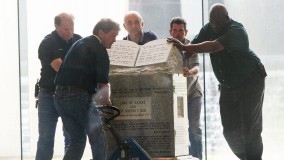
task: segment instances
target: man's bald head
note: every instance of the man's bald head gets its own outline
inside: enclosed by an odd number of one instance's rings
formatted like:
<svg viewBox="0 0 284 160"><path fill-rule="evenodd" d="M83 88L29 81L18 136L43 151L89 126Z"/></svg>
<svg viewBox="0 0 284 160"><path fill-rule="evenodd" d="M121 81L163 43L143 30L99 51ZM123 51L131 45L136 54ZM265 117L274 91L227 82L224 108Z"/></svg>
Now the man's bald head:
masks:
<svg viewBox="0 0 284 160"><path fill-rule="evenodd" d="M143 28L144 24L143 19L139 12L135 11L128 11L125 15L124 19L124 23L123 25L124 27L127 31L130 36L132 35L136 35L141 34L141 32Z"/></svg>
<svg viewBox="0 0 284 160"><path fill-rule="evenodd" d="M222 4L217 3L217 4L212 5L210 9L210 18L224 17L228 17L228 12L225 6Z"/></svg>
<svg viewBox="0 0 284 160"><path fill-rule="evenodd" d="M228 12L226 8L223 4L215 3L217 4L212 5L210 9L210 16L209 14L210 19L210 23L212 28L214 32L218 33L222 33L226 28L230 18L229 17Z"/></svg>
<svg viewBox="0 0 284 160"><path fill-rule="evenodd" d="M140 13L136 11L129 11L125 14L124 19L124 23L127 23L128 19L132 17L134 17L138 19L140 23L143 23L143 19Z"/></svg>
<svg viewBox="0 0 284 160"><path fill-rule="evenodd" d="M55 28L58 34L61 38L67 42L73 37L74 29L74 16L72 14L64 13L65 12L61 13L56 16L55 15L54 22Z"/></svg>

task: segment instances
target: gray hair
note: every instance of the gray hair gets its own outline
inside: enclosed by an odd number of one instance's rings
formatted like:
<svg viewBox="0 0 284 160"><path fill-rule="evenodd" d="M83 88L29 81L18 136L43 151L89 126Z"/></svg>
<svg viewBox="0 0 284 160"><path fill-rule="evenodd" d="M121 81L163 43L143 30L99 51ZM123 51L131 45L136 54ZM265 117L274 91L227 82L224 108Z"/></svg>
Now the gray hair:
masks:
<svg viewBox="0 0 284 160"><path fill-rule="evenodd" d="M127 18L128 18L129 15L135 15L139 18L140 22L143 22L143 19L140 13L136 11L129 11L125 14L124 19L124 23L125 23Z"/></svg>
<svg viewBox="0 0 284 160"><path fill-rule="evenodd" d="M95 26L93 30L93 34L96 35L98 35L99 31L100 30L101 30L105 33L107 33L113 30L120 30L120 28L119 24L111 19L107 18L104 18L100 20Z"/></svg>

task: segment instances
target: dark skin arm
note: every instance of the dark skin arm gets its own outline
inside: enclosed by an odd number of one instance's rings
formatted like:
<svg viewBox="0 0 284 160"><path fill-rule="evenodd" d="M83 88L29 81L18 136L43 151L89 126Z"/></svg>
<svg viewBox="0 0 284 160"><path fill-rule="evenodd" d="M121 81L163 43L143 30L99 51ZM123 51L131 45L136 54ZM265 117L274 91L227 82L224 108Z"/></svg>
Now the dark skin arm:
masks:
<svg viewBox="0 0 284 160"><path fill-rule="evenodd" d="M197 53L206 53L217 52L223 50L224 48L222 44L215 40L213 41L206 41L201 43L195 44L188 44L186 45L182 43L178 40L174 38L167 38L167 40L169 43L173 43L173 45L177 47L177 48L181 50L186 51L186 56L190 57L192 54Z"/></svg>

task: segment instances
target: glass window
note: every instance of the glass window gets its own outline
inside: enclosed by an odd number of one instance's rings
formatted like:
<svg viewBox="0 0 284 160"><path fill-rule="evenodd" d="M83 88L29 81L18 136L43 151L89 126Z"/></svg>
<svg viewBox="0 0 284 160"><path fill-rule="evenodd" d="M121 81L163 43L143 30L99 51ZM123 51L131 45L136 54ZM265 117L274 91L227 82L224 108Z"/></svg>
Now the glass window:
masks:
<svg viewBox="0 0 284 160"><path fill-rule="evenodd" d="M264 148L263 155L263 159L269 159L273 160L279 159L279 155L274 153L280 153L283 149L283 145L284 140L281 135L283 134L283 127L280 127L284 122L282 105L283 107L283 90L281 78L283 76L284 70L282 54L283 48L281 35L283 35L284 31L281 27L283 22L280 15L283 15L282 7L284 3L283 1L276 1L272 3L264 0L250 2L243 0L238 1L222 0L215 0L211 1L205 1L204 8L204 14L205 22L208 22L208 11L210 6L214 3L223 3L227 8L231 18L243 24L248 34L250 43L250 47L259 57L266 68L267 74L263 110L263 130L262 135ZM233 154L223 136L221 123L219 113L219 97L215 82L215 78L210 79L208 75L205 82L206 96L206 108L207 112L206 117L206 132L207 138L205 143L207 144L207 160L217 160L224 159L237 160L238 158ZM205 70L206 75L213 71ZM210 83L214 82L213 85Z"/></svg>
<svg viewBox="0 0 284 160"><path fill-rule="evenodd" d="M0 59L0 76L1 74L0 85L1 108L0 117L0 124L1 128L0 135L0 159L7 159L17 157L14 159L18 159L21 155L21 138L20 134L21 130L20 123L21 125L20 112L20 93L19 62L19 44L18 25L17 0L5 0L1 1L0 10L0 17L1 21L0 30L0 34L2 37L0 41L1 58Z"/></svg>
<svg viewBox="0 0 284 160"><path fill-rule="evenodd" d="M273 2L262 0L256 2L241 0L237 1L219 0L202 1L188 0L125 0L121 1L113 0L96 1L92 0L79 1L75 0L51 0L47 1L29 0L4 0L0 7L0 17L5 24L1 26L0 34L5 36L1 41L0 50L5 54L0 61L1 68L0 93L2 104L5 109L0 114L0 124L1 128L0 139L0 148L4 148L0 152L0 159L19 159L22 155L24 159L34 159L38 134L38 119L34 96L34 84L39 77L40 69L40 63L38 59L38 47L43 37L54 30L54 16L61 12L69 12L75 16L75 32L85 37L91 35L93 27L98 20L105 17L111 18L121 24L121 31L116 39L121 39L128 34L122 26L125 12L129 10L135 10L141 13L144 20L144 30L150 30L156 32L159 38L165 38L169 36L169 23L172 17L181 16L187 20L189 32L187 38L191 40L197 34L204 23L208 22L208 9L214 2L224 3L227 7L231 18L244 24L249 36L250 46L261 59L265 66L268 73L266 80L266 87L263 112L263 138L264 148L263 159L280 159L276 153L282 153L284 140L281 136L284 132L283 125L284 121L282 105L284 100L282 95L284 91L281 78L284 74L283 57L281 53L284 49L281 36L284 32L281 27L284 1ZM218 83L213 73L209 56L200 54L201 68L200 77L205 99L202 111L202 117L204 157L210 160L228 159L232 160L237 159L230 149L223 136L219 107L219 98ZM64 152L64 144L61 119L59 119L55 138L54 159L62 159ZM83 159L90 159L91 155L89 144L87 144Z"/></svg>
<svg viewBox="0 0 284 160"><path fill-rule="evenodd" d="M26 6L27 10L26 14L27 14L28 51L29 89L29 106L33 106L22 110L29 110L30 117L23 117L23 119L30 119L30 125L28 126L30 135L30 140L24 143L31 147L29 147L29 152L25 152L25 157L31 157L35 155L36 149L36 144L38 135L37 128L37 109L33 108L35 101L33 95L34 85L39 75L40 63L37 56L37 50L40 43L44 36L54 30L53 20L55 15L63 11L71 13L75 16L75 32L83 36L84 37L90 35L95 24L100 18L107 17L114 19L121 24L121 30L117 38L117 39L121 39L128 34L123 27L123 22L124 14L129 10L135 10L141 13L144 20L144 30L148 31L150 30L155 32L159 38L165 38L169 36L169 23L172 17L178 16L182 16L188 20L191 33L187 36L192 36L198 31L201 26L201 3L194 2L191 4L186 0L177 1L165 0L157 0L153 1L149 0L137 1L133 0L127 1L119 1L114 0L100 1L96 1L88 0L83 3L75 0L65 0L60 2L55 0L49 1L28 0ZM57 128L55 145L55 149L54 157L62 157L63 153L63 138L61 129L62 125L60 121ZM89 147L87 145L84 157L86 158L91 156ZM187 11L193 9L195 13ZM196 16L191 16L197 14Z"/></svg>

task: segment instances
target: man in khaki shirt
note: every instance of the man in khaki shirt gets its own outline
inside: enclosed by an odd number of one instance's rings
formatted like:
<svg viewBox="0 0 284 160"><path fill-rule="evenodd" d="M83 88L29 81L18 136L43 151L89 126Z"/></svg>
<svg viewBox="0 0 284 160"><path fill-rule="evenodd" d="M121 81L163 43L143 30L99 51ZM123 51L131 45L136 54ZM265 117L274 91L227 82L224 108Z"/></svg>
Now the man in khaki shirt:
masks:
<svg viewBox="0 0 284 160"><path fill-rule="evenodd" d="M202 158L202 131L200 127L200 116L202 101L202 96L201 87L198 80L199 64L198 54L193 55L189 58L184 56L183 52L180 53L183 54L184 60L183 76L187 77L188 94L187 98L188 102L188 111L189 129L188 127L189 135L189 139L190 143L189 150L189 154L200 159L201 160ZM186 35L188 31L186 28L186 22L183 18L179 17L175 17L171 20L170 27L170 35L185 44L189 43L190 41L185 38Z"/></svg>

